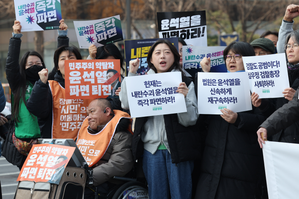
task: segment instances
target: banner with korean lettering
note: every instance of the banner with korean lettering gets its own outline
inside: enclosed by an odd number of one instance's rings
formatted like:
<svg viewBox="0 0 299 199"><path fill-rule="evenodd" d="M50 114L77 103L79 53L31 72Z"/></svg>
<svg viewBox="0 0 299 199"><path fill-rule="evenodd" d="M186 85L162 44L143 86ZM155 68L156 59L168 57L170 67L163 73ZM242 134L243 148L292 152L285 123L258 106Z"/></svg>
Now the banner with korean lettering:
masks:
<svg viewBox="0 0 299 199"><path fill-rule="evenodd" d="M75 147L71 147L67 146L51 144L35 144L30 151L23 165L18 177L17 181L25 181L44 182L48 182L58 184L64 171L64 170L72 156L75 150Z"/></svg>
<svg viewBox="0 0 299 199"><path fill-rule="evenodd" d="M59 29L59 22L62 18L61 11L61 7L60 0L14 0L14 1L16 20L20 21L22 27L21 31L23 32L34 31L41 31L46 30Z"/></svg>
<svg viewBox="0 0 299 199"><path fill-rule="evenodd" d="M290 87L289 84L285 53L281 53L279 54L257 56L243 57L243 62L244 66L249 78L251 91L257 93L259 96L259 98L273 98L284 97L283 93L284 89Z"/></svg>
<svg viewBox="0 0 299 199"><path fill-rule="evenodd" d="M164 38L179 37L185 40L185 43L200 46L207 46L207 36L206 15L206 11L191 11L189 12L158 12L157 15L159 35L160 38Z"/></svg>
<svg viewBox="0 0 299 199"><path fill-rule="evenodd" d="M150 48L158 39L143 39L139 40L125 40L125 50L126 62L127 74L129 70L129 61L132 60L139 58L140 60L140 65L137 71L138 74L143 75L149 70L147 62L147 58L148 52ZM166 40L169 40L178 50L178 39L176 38L169 38Z"/></svg>
<svg viewBox="0 0 299 199"><path fill-rule="evenodd" d="M205 57L210 58L211 60L211 67L210 72L226 72L227 70L223 56L223 50L226 48L221 46L213 47L189 46L183 46L182 50L182 54L183 68L194 78L196 73L200 71L201 71L200 61Z"/></svg>
<svg viewBox="0 0 299 199"><path fill-rule="evenodd" d="M80 48L84 49L88 49L88 47L92 44L96 45L98 47L110 43L123 40L123 39L120 16L116 14L116 16L96 20L80 21L74 21L74 25L77 38L79 45Z"/></svg>
<svg viewBox="0 0 299 199"><path fill-rule="evenodd" d="M267 186L268 194L270 199L298 199L298 194L299 186L298 182L299 176L299 161L298 157L299 149L299 145L296 143L289 143L265 141L265 144L263 144L263 153Z"/></svg>
<svg viewBox="0 0 299 199"><path fill-rule="evenodd" d="M150 74L152 75L134 76L126 77L126 85L130 111L132 117L142 117L168 114L186 112L186 106L185 102L184 95L176 92L179 85L182 81L181 72L167 72L169 73Z"/></svg>
<svg viewBox="0 0 299 199"><path fill-rule="evenodd" d="M226 108L231 110L235 112L240 112L250 110L252 109L248 76L247 72L223 73L206 73L202 72L198 74L198 114L223 114L220 110Z"/></svg>
<svg viewBox="0 0 299 199"><path fill-rule="evenodd" d="M110 95L114 95L116 87L119 87L121 79L120 72L120 60L114 59L101 59L96 60L65 60L65 95L66 99L84 99L105 98Z"/></svg>

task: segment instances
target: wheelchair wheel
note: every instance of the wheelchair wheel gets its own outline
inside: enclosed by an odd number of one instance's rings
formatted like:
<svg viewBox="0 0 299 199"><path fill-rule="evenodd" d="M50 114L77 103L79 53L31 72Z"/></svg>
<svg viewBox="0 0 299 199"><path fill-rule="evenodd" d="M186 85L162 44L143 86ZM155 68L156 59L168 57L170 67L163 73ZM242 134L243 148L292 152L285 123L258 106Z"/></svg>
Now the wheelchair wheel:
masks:
<svg viewBox="0 0 299 199"><path fill-rule="evenodd" d="M112 198L113 199L149 199L147 187L143 184L139 182L135 181L131 181L122 185L115 193Z"/></svg>

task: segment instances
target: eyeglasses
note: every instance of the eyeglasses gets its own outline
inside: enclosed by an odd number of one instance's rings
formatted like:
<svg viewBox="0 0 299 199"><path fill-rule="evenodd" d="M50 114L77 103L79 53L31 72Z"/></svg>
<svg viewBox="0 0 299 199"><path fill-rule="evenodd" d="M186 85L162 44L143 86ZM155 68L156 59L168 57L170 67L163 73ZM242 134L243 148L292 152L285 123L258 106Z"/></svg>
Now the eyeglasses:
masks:
<svg viewBox="0 0 299 199"><path fill-rule="evenodd" d="M226 61L229 62L230 62L233 57L235 60L235 61L239 61L240 60L242 56L238 54L234 54L236 55L226 55Z"/></svg>
<svg viewBox="0 0 299 199"><path fill-rule="evenodd" d="M264 51L255 51L255 54L256 56L261 55L267 55L268 53Z"/></svg>
<svg viewBox="0 0 299 199"><path fill-rule="evenodd" d="M292 44L294 45L288 44L286 46L287 49L296 48L299 46L297 43Z"/></svg>

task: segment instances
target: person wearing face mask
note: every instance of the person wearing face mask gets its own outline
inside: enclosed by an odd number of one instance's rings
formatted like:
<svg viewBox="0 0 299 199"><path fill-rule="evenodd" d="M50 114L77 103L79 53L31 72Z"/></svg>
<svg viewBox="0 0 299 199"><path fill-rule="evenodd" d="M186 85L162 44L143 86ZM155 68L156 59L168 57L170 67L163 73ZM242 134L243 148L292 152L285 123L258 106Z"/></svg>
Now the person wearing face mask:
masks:
<svg viewBox="0 0 299 199"><path fill-rule="evenodd" d="M195 199L243 199L266 198L266 187L263 166L262 152L256 141L256 131L265 118L256 107L249 111L241 112L237 113L225 108L221 110L222 115L205 115L201 118L207 127L207 133L205 141L205 145L200 168L201 171L196 189L196 194ZM245 42L233 42L224 49L223 54L228 73L245 71L242 59L243 56L255 56L254 50L250 44ZM205 58L200 63L204 71L209 71L210 67L210 60Z"/></svg>
<svg viewBox="0 0 299 199"><path fill-rule="evenodd" d="M27 102L27 109L33 114L38 117L42 137L45 138L76 139L77 133L83 120L85 119L86 108L91 100L89 99L80 100L68 99L65 98L65 60L73 60L82 59L79 49L73 46L62 46L56 50L54 54L54 66L57 71L54 76L54 80L49 80L49 76L48 69L43 69L38 73L39 79L34 86L30 97Z"/></svg>
<svg viewBox="0 0 299 199"><path fill-rule="evenodd" d="M19 64L19 59L21 43L21 26L20 22L16 20L14 23L12 37L10 40L8 54L6 62L6 74L8 82L12 91L12 119L14 122L14 130L11 135L8 135L3 147L3 154L9 162L21 168L32 146L37 140L37 138L41 137L40 130L36 116L30 113L27 108L27 101L32 91L32 89L35 83L39 78L38 72L46 68L42 57L37 51L27 51L23 56ZM65 35L65 31L67 27L62 19L60 22L60 30L58 40L58 45L68 43L68 39Z"/></svg>

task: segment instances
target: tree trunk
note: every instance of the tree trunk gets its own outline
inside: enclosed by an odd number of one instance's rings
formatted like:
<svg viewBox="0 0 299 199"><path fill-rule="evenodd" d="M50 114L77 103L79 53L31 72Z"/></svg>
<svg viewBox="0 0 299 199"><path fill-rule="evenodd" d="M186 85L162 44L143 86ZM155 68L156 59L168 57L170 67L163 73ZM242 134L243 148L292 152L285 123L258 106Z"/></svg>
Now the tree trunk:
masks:
<svg viewBox="0 0 299 199"><path fill-rule="evenodd" d="M35 31L35 35L34 40L35 51L37 51L43 58L44 56L44 37L43 33L45 32L42 31Z"/></svg>

